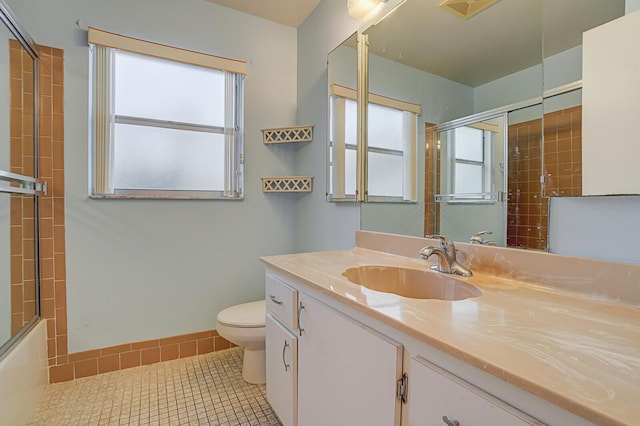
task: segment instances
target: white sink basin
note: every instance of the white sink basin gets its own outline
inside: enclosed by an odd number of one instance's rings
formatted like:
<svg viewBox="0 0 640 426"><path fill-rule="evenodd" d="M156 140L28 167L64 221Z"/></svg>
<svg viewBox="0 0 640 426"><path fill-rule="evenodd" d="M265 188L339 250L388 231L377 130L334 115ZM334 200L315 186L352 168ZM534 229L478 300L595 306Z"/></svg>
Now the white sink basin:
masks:
<svg viewBox="0 0 640 426"><path fill-rule="evenodd" d="M349 268L341 274L351 282L365 287L372 290L395 294L403 297L421 299L435 299L451 301L461 300L482 295L482 291L473 285L467 283L460 279L453 276L431 271L389 266L366 265L358 267Z"/></svg>

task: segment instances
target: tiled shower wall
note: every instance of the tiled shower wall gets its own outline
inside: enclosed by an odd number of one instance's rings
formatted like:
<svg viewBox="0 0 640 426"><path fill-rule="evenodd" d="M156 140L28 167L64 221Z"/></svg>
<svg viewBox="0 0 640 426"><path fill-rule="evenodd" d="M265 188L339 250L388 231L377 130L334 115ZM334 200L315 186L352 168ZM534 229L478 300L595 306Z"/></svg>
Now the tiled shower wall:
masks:
<svg viewBox="0 0 640 426"><path fill-rule="evenodd" d="M542 122L539 118L526 122L509 125L508 134L508 180L507 185L508 191L507 214L507 246L514 247L537 249L546 249L547 243L548 215L548 199L542 197L542 189L540 178L542 171Z"/></svg>
<svg viewBox="0 0 640 426"><path fill-rule="evenodd" d="M582 196L582 141L581 137L582 115L582 106L577 106L572 108L556 111L544 115L544 160L546 176L545 191L547 195L560 196Z"/></svg>
<svg viewBox="0 0 640 426"><path fill-rule="evenodd" d="M232 345L212 330L140 342L135 342L72 354L68 354L67 325L64 180L64 50L43 46L39 46L40 61L39 68L39 166L40 178L47 182L47 195L40 198L41 314L47 325L47 342L49 369L49 379L51 383L70 380L112 371L226 349ZM20 105L12 106L11 126L21 126L34 113L21 105L28 105L29 95L33 96L33 84L28 85L34 69L22 66L31 62L30 57L16 49L10 58L12 70L21 71L12 77L12 84L23 87L27 90ZM32 135L25 135L16 146L15 158L22 163L12 171L28 174L33 171L22 168L22 164L27 165L32 158ZM20 216L20 228L16 238L24 252L17 253L15 262L23 261L33 244L34 232L22 231L23 223L34 218L25 213ZM28 308L35 312L35 295L21 289L20 295L26 294L19 306ZM26 289L30 278L33 282L33 273L24 272L20 285ZM20 319L28 317L28 310L22 309ZM31 271L33 271L33 254L31 254ZM21 212L27 211L22 203ZM12 144L12 163L14 158Z"/></svg>
<svg viewBox="0 0 640 426"><path fill-rule="evenodd" d="M508 185L509 195L507 219L507 246L540 249L547 249L548 218L548 198L541 197L542 189L540 178L543 174L541 160L541 119L509 126L509 172ZM578 196L582 194L582 158L581 142L582 106L570 108L544 114L544 171L545 181L544 190L545 196Z"/></svg>
<svg viewBox="0 0 640 426"><path fill-rule="evenodd" d="M542 120L536 119L526 122L510 125L508 132L508 186L507 221L507 246L543 250L547 248L548 218L548 198L543 197L540 177L543 173L542 168ZM579 196L582 192L581 135L582 107L578 106L544 114L544 172L546 179L544 188L545 196ZM432 131L435 125L427 124L425 128L425 205L424 228L425 234L438 234L437 226L439 213L438 204L434 202L434 178L439 188L440 168L436 132Z"/></svg>
<svg viewBox="0 0 640 426"><path fill-rule="evenodd" d="M12 194L10 198L11 220L10 236L11 270L11 334L14 334L33 318L36 312L35 261L35 205L33 196ZM10 76L10 171L14 173L33 176L33 87L33 61L16 40L9 40Z"/></svg>

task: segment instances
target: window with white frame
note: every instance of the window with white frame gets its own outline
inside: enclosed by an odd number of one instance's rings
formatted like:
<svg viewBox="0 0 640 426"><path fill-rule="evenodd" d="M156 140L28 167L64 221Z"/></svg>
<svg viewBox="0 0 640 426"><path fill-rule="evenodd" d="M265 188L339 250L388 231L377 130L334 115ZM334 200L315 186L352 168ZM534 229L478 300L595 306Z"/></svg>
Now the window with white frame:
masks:
<svg viewBox="0 0 640 426"><path fill-rule="evenodd" d="M415 201L417 180L416 176L417 156L417 116L420 112L420 106L370 93L370 100L368 109L367 188L367 199L371 201ZM329 188L333 200L354 200L356 192L357 152L357 126L356 91L334 84L331 89L330 110L330 175Z"/></svg>
<svg viewBox="0 0 640 426"><path fill-rule="evenodd" d="M471 126L464 126L454 129L453 134L453 154L454 164L452 176L454 194L480 194L490 192L492 185L490 170L491 170L491 144L492 132L488 130Z"/></svg>
<svg viewBox="0 0 640 426"><path fill-rule="evenodd" d="M92 99L93 179L92 195L186 198L243 198L242 166L243 144L243 85L246 63L142 41L90 28L89 37L91 51L93 84Z"/></svg>

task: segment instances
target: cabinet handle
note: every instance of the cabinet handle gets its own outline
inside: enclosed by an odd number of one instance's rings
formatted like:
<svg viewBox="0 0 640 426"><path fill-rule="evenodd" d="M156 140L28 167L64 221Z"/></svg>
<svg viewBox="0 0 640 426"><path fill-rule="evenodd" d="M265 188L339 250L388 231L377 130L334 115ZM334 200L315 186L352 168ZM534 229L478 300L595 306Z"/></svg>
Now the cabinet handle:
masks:
<svg viewBox="0 0 640 426"><path fill-rule="evenodd" d="M443 416L442 419L448 426L460 426L460 425L459 421L455 419L451 420L447 417L449 416Z"/></svg>
<svg viewBox="0 0 640 426"><path fill-rule="evenodd" d="M283 301L282 300L278 300L275 295L270 295L270 300L274 303L278 305L282 305L283 303Z"/></svg>
<svg viewBox="0 0 640 426"><path fill-rule="evenodd" d="M305 308L301 301L299 304L297 312L297 317L299 332L299 336L302 336L304 331L305 331L303 327L301 325L301 313Z"/></svg>
<svg viewBox="0 0 640 426"><path fill-rule="evenodd" d="M285 372L287 372L290 366L290 365L286 363L286 360L285 355L287 347L289 347L289 345L287 341L285 339L282 353L282 359L285 370Z"/></svg>

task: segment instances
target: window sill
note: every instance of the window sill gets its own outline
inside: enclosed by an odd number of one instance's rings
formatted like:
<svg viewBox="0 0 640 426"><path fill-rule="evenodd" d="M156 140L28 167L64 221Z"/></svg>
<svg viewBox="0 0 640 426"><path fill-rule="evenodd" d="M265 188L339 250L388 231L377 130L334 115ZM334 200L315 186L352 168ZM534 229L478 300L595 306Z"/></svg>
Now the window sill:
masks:
<svg viewBox="0 0 640 426"><path fill-rule="evenodd" d="M129 200L131 199L136 200L213 200L236 201L240 201L244 200L244 197L227 197L203 195L202 196L190 195L125 195L105 194L97 195L93 194L89 195L89 199L102 200L100 199Z"/></svg>

